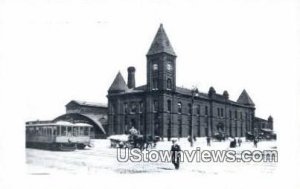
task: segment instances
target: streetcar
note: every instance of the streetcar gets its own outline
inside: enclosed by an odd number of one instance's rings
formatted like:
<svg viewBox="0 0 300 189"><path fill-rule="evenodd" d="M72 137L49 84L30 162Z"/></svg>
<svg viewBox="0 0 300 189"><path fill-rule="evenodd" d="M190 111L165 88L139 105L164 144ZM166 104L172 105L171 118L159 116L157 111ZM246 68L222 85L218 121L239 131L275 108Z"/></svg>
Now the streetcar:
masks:
<svg viewBox="0 0 300 189"><path fill-rule="evenodd" d="M37 148L53 150L70 151L77 149L83 149L87 146L90 146L90 133L92 126L88 124L84 123L73 123L62 121L55 122L49 121L33 121L29 122L26 122L26 148Z"/></svg>

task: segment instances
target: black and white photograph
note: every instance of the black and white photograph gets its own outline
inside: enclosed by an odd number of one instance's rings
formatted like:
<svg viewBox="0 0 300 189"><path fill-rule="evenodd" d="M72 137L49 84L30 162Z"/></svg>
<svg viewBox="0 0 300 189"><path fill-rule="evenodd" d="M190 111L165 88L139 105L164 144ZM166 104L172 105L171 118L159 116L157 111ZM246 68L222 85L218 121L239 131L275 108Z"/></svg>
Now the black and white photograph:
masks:
<svg viewBox="0 0 300 189"><path fill-rule="evenodd" d="M0 4L0 103L1 113L0 152L0 188L56 188L69 189L86 188L184 188L188 187L225 188L299 188L300 158L300 88L299 62L300 58L300 2L296 0L264 0L250 1L246 0L214 1L191 0L187 1L176 0L41 0L11 1L3 0Z"/></svg>

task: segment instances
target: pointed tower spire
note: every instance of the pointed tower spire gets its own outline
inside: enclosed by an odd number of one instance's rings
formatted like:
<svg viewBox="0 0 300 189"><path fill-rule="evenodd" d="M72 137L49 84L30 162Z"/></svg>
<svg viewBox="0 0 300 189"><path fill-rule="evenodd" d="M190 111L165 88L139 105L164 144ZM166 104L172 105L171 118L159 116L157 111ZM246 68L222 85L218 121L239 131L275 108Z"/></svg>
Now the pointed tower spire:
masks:
<svg viewBox="0 0 300 189"><path fill-rule="evenodd" d="M161 53L166 53L170 54L174 56L176 56L176 55L170 42L166 34L162 24L160 24L160 26L153 41L149 50L146 56Z"/></svg>
<svg viewBox="0 0 300 189"><path fill-rule="evenodd" d="M245 89L244 89L239 97L237 101L238 103L246 105L255 106L254 102L252 100L248 94Z"/></svg>
<svg viewBox="0 0 300 189"><path fill-rule="evenodd" d="M128 88L124 79L120 72L119 71L115 78L109 89L109 92L122 92L128 90Z"/></svg>

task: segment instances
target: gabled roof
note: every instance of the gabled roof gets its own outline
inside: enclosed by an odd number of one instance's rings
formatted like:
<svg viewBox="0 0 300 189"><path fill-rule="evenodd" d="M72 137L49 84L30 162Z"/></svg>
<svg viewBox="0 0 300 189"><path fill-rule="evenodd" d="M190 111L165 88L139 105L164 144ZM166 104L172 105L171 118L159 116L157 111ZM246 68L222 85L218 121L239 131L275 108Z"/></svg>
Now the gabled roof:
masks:
<svg viewBox="0 0 300 189"><path fill-rule="evenodd" d="M162 24L160 24L160 26L153 41L149 50L147 54L147 55L151 55L161 53L166 53L170 54L174 56L176 56L176 55L170 42L166 34Z"/></svg>
<svg viewBox="0 0 300 189"><path fill-rule="evenodd" d="M238 103L246 105L256 106L255 105L254 103L248 94L245 89L244 89L238 99L237 102Z"/></svg>
<svg viewBox="0 0 300 189"><path fill-rule="evenodd" d="M118 73L114 80L109 89L109 92L119 92L128 90L127 84L126 83L123 77L119 71Z"/></svg>
<svg viewBox="0 0 300 189"><path fill-rule="evenodd" d="M77 100L73 100L69 102L66 106L72 103L74 103L81 106L85 106L98 107L102 107L107 108L107 104L101 103L92 102L82 101Z"/></svg>

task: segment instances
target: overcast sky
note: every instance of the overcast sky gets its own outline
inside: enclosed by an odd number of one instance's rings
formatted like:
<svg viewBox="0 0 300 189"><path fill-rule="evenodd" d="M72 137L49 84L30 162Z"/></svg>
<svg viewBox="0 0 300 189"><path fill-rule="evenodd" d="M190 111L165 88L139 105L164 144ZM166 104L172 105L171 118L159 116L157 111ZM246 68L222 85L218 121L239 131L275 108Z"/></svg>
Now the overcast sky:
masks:
<svg viewBox="0 0 300 189"><path fill-rule="evenodd" d="M119 70L127 80L127 66L136 66L136 85L146 84L146 54L160 24L162 22L177 55L177 85L190 88L196 85L201 92L207 92L210 86L214 86L218 93L228 90L231 99L236 100L243 89L246 89L256 105L256 113L258 117L266 118L271 114L274 118L275 129L279 134L279 149L288 153L281 153L280 160L286 160L282 170L283 174L294 166L293 160L297 160L295 153L290 153L291 144L299 144L299 129L296 125L296 97L300 92L296 93L299 69L297 59L299 52L299 16L296 11L298 6L297 1L287 0L253 0L231 0L227 1L217 0L208 1L150 0L48 0L0 1L0 102L1 116L0 151L8 156L0 156L0 161L5 160L15 162L7 167L5 174L12 175L10 183L14 183L15 170L23 166L24 150L24 121L36 119L52 119L64 113L66 103L73 99L107 103L107 90ZM289 178L296 176L293 171ZM11 143L13 133L15 143Z"/></svg>

